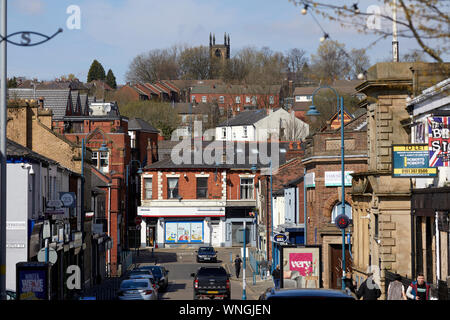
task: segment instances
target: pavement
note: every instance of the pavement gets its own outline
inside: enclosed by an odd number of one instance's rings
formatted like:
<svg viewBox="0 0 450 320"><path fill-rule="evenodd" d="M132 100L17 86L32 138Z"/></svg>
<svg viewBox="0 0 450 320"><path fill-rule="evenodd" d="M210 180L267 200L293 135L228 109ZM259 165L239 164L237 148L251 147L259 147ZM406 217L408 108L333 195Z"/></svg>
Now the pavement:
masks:
<svg viewBox="0 0 450 320"><path fill-rule="evenodd" d="M182 248L160 248L156 249L148 248L137 250L140 252L133 252L133 263L129 269L142 265L155 263L163 265L169 270L169 287L166 293L162 293L160 299L187 300L192 299L192 279L189 274L196 271L200 265L195 260L195 249L180 247ZM224 267L231 276L232 300L241 300L243 288L243 268L241 268L240 278L236 278L233 261L238 253L240 256L240 248L215 248L218 252L218 261L216 265L220 265ZM113 300L123 278L124 277L116 277L104 279L101 284L96 285L89 289L85 290L84 296L95 296L97 300ZM258 300L259 296L268 288L273 288L273 283L271 277L263 281L257 274L254 278L253 272L247 260L246 277L246 296L247 300Z"/></svg>

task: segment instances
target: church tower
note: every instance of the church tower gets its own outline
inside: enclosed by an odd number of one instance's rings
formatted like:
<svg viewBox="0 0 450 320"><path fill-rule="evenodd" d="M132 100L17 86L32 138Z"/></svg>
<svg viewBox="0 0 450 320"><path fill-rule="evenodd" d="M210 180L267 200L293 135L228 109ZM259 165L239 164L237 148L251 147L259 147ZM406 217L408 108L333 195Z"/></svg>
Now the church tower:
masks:
<svg viewBox="0 0 450 320"><path fill-rule="evenodd" d="M210 49L210 58L214 57L222 60L223 61L230 59L230 36L225 33L224 36L224 44L216 44L215 41L215 34L210 34L210 41L209 45Z"/></svg>

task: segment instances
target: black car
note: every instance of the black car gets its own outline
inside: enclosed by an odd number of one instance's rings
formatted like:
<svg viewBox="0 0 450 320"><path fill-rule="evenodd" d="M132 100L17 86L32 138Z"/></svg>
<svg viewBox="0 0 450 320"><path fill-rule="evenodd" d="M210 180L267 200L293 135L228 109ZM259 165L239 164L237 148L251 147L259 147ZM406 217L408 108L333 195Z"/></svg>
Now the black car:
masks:
<svg viewBox="0 0 450 320"><path fill-rule="evenodd" d="M309 300L316 300L339 301L348 301L355 300L354 297L349 295L343 291L328 289L282 289L276 290L273 288L268 288L259 298L259 300L271 300L286 299Z"/></svg>
<svg viewBox="0 0 450 320"><path fill-rule="evenodd" d="M166 290L168 286L168 276L169 270L166 270L165 267L156 265L148 265L146 266L141 266L137 269L140 270L150 270L158 284L159 284L160 290Z"/></svg>
<svg viewBox="0 0 450 320"><path fill-rule="evenodd" d="M215 251L213 247L200 247L197 252L197 262L206 261L213 262L217 262L217 251Z"/></svg>
<svg viewBox="0 0 450 320"><path fill-rule="evenodd" d="M225 300L229 300L231 296L230 276L223 267L220 266L216 267L203 267L199 268L196 274L192 272L191 276L194 277L193 285L194 287L194 293L193 297L195 301L196 300L202 298L209 298L213 299L217 297L223 298Z"/></svg>

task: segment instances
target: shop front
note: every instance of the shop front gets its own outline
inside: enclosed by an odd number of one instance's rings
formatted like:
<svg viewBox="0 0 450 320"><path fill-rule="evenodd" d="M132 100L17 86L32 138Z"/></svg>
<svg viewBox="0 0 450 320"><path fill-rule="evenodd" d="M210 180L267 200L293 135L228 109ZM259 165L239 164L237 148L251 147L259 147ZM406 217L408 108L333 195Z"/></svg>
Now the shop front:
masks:
<svg viewBox="0 0 450 320"><path fill-rule="evenodd" d="M138 207L138 215L144 219L141 225L141 247L145 246L152 247L156 246L159 247L192 247L207 246L211 245L216 246L220 246L222 242L223 228L223 223L225 215L225 207Z"/></svg>

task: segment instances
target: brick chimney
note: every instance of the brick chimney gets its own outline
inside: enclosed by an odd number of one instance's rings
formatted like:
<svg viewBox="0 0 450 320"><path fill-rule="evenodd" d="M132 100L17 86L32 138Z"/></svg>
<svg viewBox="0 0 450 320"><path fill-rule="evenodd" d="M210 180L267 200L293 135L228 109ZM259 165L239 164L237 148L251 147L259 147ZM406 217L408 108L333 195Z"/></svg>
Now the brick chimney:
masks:
<svg viewBox="0 0 450 320"><path fill-rule="evenodd" d="M153 139L149 138L148 137L147 152L147 163L148 165L158 161L158 152L157 143L151 140Z"/></svg>
<svg viewBox="0 0 450 320"><path fill-rule="evenodd" d="M304 150L302 150L300 141L295 141L297 142L289 142L289 148L286 152L286 161L288 161L294 158L301 157L304 155Z"/></svg>

